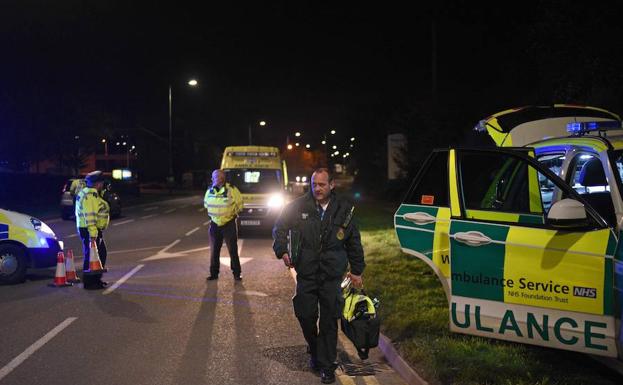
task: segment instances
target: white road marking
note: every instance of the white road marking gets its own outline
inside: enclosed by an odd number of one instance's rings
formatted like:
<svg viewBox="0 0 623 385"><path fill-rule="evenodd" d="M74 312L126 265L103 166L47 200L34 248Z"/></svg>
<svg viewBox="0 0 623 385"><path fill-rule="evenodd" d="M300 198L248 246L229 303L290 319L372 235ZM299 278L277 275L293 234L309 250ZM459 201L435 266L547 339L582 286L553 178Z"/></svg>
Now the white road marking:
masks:
<svg viewBox="0 0 623 385"><path fill-rule="evenodd" d="M172 213L172 212L176 211L176 208L172 208L174 209L170 209L164 212L166 214Z"/></svg>
<svg viewBox="0 0 623 385"><path fill-rule="evenodd" d="M166 247L159 251L159 253L164 253L181 241L182 240L178 239L176 240L170 244L166 246Z"/></svg>
<svg viewBox="0 0 623 385"><path fill-rule="evenodd" d="M206 226L210 224L211 222L212 221L207 221L203 223L203 226Z"/></svg>
<svg viewBox="0 0 623 385"><path fill-rule="evenodd" d="M151 250L155 249L159 249L163 246L154 246L150 247L141 248L133 249L120 250L112 251L108 251L108 254L116 254L129 253L143 251Z"/></svg>
<svg viewBox="0 0 623 385"><path fill-rule="evenodd" d="M149 215L141 217L141 219L148 219L156 216L158 214L152 214L150 215Z"/></svg>
<svg viewBox="0 0 623 385"><path fill-rule="evenodd" d="M112 224L114 225L112 226L116 226L125 224L135 221L135 219L130 219L128 220Z"/></svg>
<svg viewBox="0 0 623 385"><path fill-rule="evenodd" d="M64 237L65 238L71 238L76 237L79 235L75 233L73 234L71 234Z"/></svg>
<svg viewBox="0 0 623 385"><path fill-rule="evenodd" d="M120 286L126 281L133 275L146 265L142 264L137 266L136 267L126 274L120 279L114 283L111 287L108 288L101 294L106 295L112 293L114 290Z"/></svg>
<svg viewBox="0 0 623 385"><path fill-rule="evenodd" d="M257 291L249 290L246 290L237 292L236 293L247 295L263 297L267 297L269 295L265 293Z"/></svg>
<svg viewBox="0 0 623 385"><path fill-rule="evenodd" d="M15 358L2 368L0 370L0 380L3 378L16 368L30 356L43 346L78 318L76 317L69 317L58 325L53 329L37 341L30 346L23 352Z"/></svg>
<svg viewBox="0 0 623 385"><path fill-rule="evenodd" d="M198 212L201 212L205 210L205 209L206 208L202 207L198 209Z"/></svg>
<svg viewBox="0 0 623 385"><path fill-rule="evenodd" d="M231 267L231 258L229 257L220 257L220 261L221 263L226 265L229 267ZM251 258L249 258L239 257L240 264L243 265L253 259Z"/></svg>
<svg viewBox="0 0 623 385"><path fill-rule="evenodd" d="M186 233L185 236L189 236L199 230L200 230L200 227L197 227L193 229Z"/></svg>
<svg viewBox="0 0 623 385"><path fill-rule="evenodd" d="M143 211L151 211L156 210L160 207L157 206L153 206L155 207L149 207L144 209Z"/></svg>

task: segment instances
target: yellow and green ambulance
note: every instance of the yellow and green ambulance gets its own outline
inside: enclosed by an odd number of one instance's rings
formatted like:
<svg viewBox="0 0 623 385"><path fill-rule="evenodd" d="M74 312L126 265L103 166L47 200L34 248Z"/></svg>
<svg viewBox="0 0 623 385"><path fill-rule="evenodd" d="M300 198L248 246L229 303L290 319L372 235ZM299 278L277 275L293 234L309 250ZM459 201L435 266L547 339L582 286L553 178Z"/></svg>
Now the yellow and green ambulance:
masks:
<svg viewBox="0 0 623 385"><path fill-rule="evenodd" d="M621 318L623 299L623 243L621 239L623 220L623 133L619 116L608 111L586 106L556 105L544 107L526 107L504 111L480 122L476 129L488 132L499 147L481 148L452 148L433 151L419 172L394 217L395 229L403 251L426 262L440 279L448 300L450 330L454 332L582 352L621 359L623 350Z"/></svg>
<svg viewBox="0 0 623 385"><path fill-rule="evenodd" d="M51 228L39 219L23 214L11 211L0 209L0 284L12 284L24 281L27 268L42 268L56 266L57 253L64 248L63 242L59 240Z"/></svg>
<svg viewBox="0 0 623 385"><path fill-rule="evenodd" d="M248 230L271 230L275 220L286 201L285 193L288 180L286 164L281 158L278 147L267 146L230 146L225 148L222 159L221 168L225 173L227 182L238 188L243 198L243 209L239 216L239 230L242 234Z"/></svg>

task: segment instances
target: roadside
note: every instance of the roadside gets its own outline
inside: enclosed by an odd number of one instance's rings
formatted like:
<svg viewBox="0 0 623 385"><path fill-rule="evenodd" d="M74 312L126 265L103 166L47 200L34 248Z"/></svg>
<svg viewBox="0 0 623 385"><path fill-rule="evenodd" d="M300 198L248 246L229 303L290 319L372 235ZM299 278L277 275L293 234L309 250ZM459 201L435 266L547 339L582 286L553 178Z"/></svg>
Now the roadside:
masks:
<svg viewBox="0 0 623 385"><path fill-rule="evenodd" d="M430 384L605 384L613 385L621 382L620 376L582 354L457 334L449 333L447 300L438 279L426 264L401 252L393 228L393 214L398 205L375 201L363 201L358 204L358 220L361 230L367 263L365 278L367 292L381 300L382 331L392 342L402 358L422 377Z"/></svg>

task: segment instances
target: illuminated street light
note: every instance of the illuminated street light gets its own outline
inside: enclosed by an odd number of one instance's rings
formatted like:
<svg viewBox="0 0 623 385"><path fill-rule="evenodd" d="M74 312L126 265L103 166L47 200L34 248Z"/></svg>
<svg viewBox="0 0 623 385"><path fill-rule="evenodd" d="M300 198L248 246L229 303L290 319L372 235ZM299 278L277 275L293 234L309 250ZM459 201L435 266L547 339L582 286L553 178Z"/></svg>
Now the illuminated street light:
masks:
<svg viewBox="0 0 623 385"><path fill-rule="evenodd" d="M193 86L193 87L198 85L198 81L194 79L192 79L188 81L188 85Z"/></svg>
<svg viewBox="0 0 623 385"><path fill-rule="evenodd" d="M326 140L324 140L321 142L324 146L326 144Z"/></svg>
<svg viewBox="0 0 623 385"><path fill-rule="evenodd" d="M173 85L169 84L168 91L168 99L169 121L169 149L168 153L169 161L169 179L173 182L173 165L172 142L172 132L173 128L172 115L172 86ZM198 81L195 79L191 79L186 83L194 88L198 85Z"/></svg>
<svg viewBox="0 0 623 385"><path fill-rule="evenodd" d="M261 126L265 126L266 124L266 122L264 121L260 121L259 124Z"/></svg>
<svg viewBox="0 0 623 385"><path fill-rule="evenodd" d="M308 149L311 147L310 144L306 144L305 148L306 147Z"/></svg>
<svg viewBox="0 0 623 385"><path fill-rule="evenodd" d="M351 137L350 140L351 141L355 141L355 137Z"/></svg>
<svg viewBox="0 0 623 385"><path fill-rule="evenodd" d="M295 143L295 146L298 147L300 146L300 143L296 142L298 143Z"/></svg>
<svg viewBox="0 0 623 385"><path fill-rule="evenodd" d="M341 153L339 151L335 151L334 154L334 155L338 155Z"/></svg>
<svg viewBox="0 0 623 385"><path fill-rule="evenodd" d="M102 143L106 143L106 139L102 139L101 141Z"/></svg>
<svg viewBox="0 0 623 385"><path fill-rule="evenodd" d="M337 149L337 146L335 145L332 146L333 149Z"/></svg>
<svg viewBox="0 0 623 385"><path fill-rule="evenodd" d="M296 137L300 137L301 135L301 133L300 132L296 132L295 135Z"/></svg>
<svg viewBox="0 0 623 385"><path fill-rule="evenodd" d="M292 150L293 147L292 144L288 144L287 147L288 150Z"/></svg>
<svg viewBox="0 0 623 385"><path fill-rule="evenodd" d="M253 124L249 124L248 127L248 133L249 145L253 144L252 143L252 128ZM262 121L257 122L257 125L262 126L262 127L267 125L267 122L262 120Z"/></svg>
<svg viewBox="0 0 623 385"><path fill-rule="evenodd" d="M350 148L353 148L355 146L352 144L350 144Z"/></svg>
<svg viewBox="0 0 623 385"><path fill-rule="evenodd" d="M335 130L331 130L330 132L333 136L334 134L335 136L336 132Z"/></svg>

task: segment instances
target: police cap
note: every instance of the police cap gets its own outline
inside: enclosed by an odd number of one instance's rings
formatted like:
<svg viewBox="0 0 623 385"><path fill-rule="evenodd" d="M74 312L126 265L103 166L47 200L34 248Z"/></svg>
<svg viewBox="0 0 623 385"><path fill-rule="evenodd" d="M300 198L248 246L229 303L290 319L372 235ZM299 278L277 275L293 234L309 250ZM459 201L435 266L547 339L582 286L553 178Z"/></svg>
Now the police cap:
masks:
<svg viewBox="0 0 623 385"><path fill-rule="evenodd" d="M88 187L92 187L98 182L103 180L102 175L103 175L101 171L97 170L90 173L86 175L85 180L86 184Z"/></svg>

